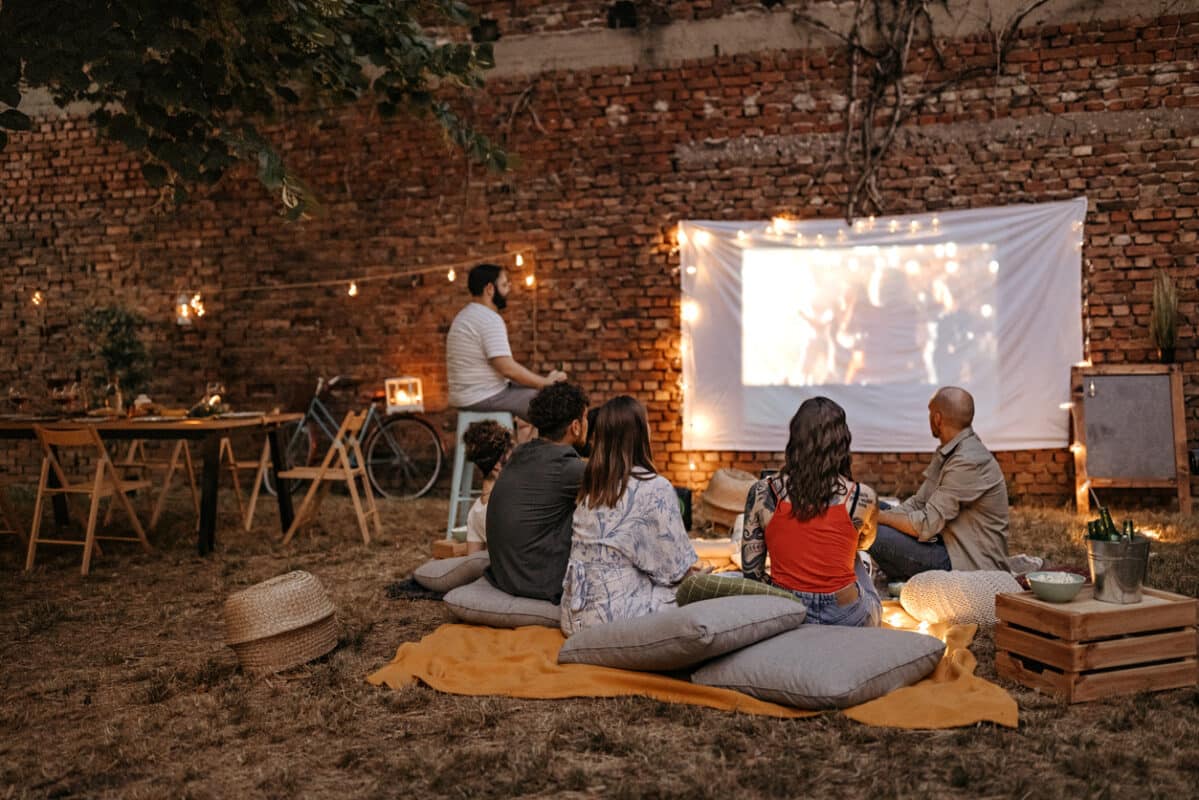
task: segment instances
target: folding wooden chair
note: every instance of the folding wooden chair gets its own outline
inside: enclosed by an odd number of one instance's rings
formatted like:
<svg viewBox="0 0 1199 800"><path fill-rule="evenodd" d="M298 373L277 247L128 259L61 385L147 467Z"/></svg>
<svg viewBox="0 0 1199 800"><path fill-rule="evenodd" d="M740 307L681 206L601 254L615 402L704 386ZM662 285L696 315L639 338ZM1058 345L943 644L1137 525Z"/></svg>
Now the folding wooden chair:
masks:
<svg viewBox="0 0 1199 800"><path fill-rule="evenodd" d="M33 566L38 543L77 546L83 546L82 576L88 575L93 551L98 549L98 539L138 542L147 553L152 550L126 492L149 488L150 482L144 479L123 480L111 460L95 428L50 428L34 425L34 431L41 445L44 454L36 497L25 568L28 572ZM84 540L44 539L40 537L41 520L46 499L58 494L90 496L90 504L86 531ZM129 517L137 537L100 536L96 534L100 502L106 497L114 497ZM72 482L59 458L55 448L80 450L95 459L94 472L90 480ZM57 480L58 486L49 486L51 470Z"/></svg>
<svg viewBox="0 0 1199 800"><path fill-rule="evenodd" d="M230 438L221 439L220 449L222 462L231 474L235 494L243 520L243 527L246 532L251 530L258 500L263 484L265 474L270 464L269 441L264 441L259 458L253 461L239 461L236 457ZM254 469L255 473L249 498L243 502L240 483L240 471Z"/></svg>
<svg viewBox="0 0 1199 800"><path fill-rule="evenodd" d="M148 527L152 530L156 528L165 507L167 497L172 487L176 474L182 472L189 485L198 526L200 513L200 496L195 476L195 471L188 442L181 440L175 442L167 458L152 458L147 455L144 440L133 440L123 459L114 463L119 472L136 471L138 479L146 479L150 470L163 470L164 474ZM105 520L105 525L110 521L112 510L111 506Z"/></svg>
<svg viewBox="0 0 1199 800"><path fill-rule="evenodd" d="M345 416L320 466L291 468L280 473L280 477L289 480L310 480L311 484L283 540L286 545L294 535L308 514L315 515L332 481L345 481L348 489L364 542L370 543L369 520L373 518L376 534L382 536L381 524L365 465L365 461L358 442L358 436L365 421L367 411L356 413L352 411ZM362 483L361 496L357 484L359 479Z"/></svg>

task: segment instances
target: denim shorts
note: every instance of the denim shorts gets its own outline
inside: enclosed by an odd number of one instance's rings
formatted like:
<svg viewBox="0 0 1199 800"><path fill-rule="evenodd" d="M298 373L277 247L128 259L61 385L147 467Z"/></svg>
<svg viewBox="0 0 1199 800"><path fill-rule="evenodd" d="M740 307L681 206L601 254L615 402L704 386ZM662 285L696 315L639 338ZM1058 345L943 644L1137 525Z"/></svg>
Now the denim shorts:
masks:
<svg viewBox="0 0 1199 800"><path fill-rule="evenodd" d="M863 562L855 554L855 571L859 597L850 604L842 606L837 605L836 593L815 593L790 590L795 596L803 601L807 608L806 624L813 624L864 627L878 627L881 619L881 602Z"/></svg>

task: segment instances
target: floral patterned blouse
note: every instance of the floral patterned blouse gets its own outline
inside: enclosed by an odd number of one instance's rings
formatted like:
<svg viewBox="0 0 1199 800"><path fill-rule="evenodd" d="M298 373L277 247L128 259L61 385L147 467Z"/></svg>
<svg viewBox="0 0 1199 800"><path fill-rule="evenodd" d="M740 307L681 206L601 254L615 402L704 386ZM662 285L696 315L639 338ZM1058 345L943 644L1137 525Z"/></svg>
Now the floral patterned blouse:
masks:
<svg viewBox="0 0 1199 800"><path fill-rule="evenodd" d="M561 601L561 630L568 636L581 629L619 619L643 616L675 604L675 587L697 560L697 555L684 527L675 490L667 479L641 471L629 480L624 494L614 507L593 508L581 503L574 512L571 550L565 576Z"/></svg>

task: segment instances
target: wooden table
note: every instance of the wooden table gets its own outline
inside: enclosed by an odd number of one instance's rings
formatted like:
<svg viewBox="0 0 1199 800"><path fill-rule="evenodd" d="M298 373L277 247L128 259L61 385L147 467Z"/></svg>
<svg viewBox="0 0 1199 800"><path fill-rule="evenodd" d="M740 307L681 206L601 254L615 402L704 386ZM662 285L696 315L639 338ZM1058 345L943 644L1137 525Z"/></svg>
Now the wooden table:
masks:
<svg viewBox="0 0 1199 800"><path fill-rule="evenodd" d="M94 427L104 440L186 440L202 442L202 465L200 519L197 548L202 556L214 549L220 462L220 442L222 438L236 432L263 432L269 443L282 529L285 533L295 518L288 481L278 479L277 473L284 469L282 444L277 433L282 425L302 419L302 414L263 414L253 416L194 418L151 418L146 420L98 418L50 419L42 421L31 419L0 419L0 439L27 440L36 438L33 429L34 424L50 427ZM65 499L60 495L55 498L55 517L60 524L67 521Z"/></svg>
<svg viewBox="0 0 1199 800"><path fill-rule="evenodd" d="M1145 587L1140 603L1121 605L1095 600L1092 586L1085 586L1073 602L1058 604L1040 600L1030 592L996 595L996 613L999 620L995 633L997 673L1029 687L1060 697L1071 703L1101 699L1115 695L1192 686L1198 682L1196 623L1199 618L1199 600Z"/></svg>

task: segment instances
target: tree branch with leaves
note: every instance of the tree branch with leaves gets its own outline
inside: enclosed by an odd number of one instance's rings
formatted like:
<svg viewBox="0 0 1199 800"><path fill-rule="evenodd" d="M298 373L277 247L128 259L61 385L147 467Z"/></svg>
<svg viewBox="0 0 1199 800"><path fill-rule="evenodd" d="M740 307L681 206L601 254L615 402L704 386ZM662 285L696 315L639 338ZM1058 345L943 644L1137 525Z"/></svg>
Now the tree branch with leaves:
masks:
<svg viewBox="0 0 1199 800"><path fill-rule="evenodd" d="M482 164L502 170L507 162L504 152L455 113L447 99L455 92L482 88L485 71L494 65L491 45L443 38L446 31L463 31L476 21L468 5L454 0L185 0L0 0L0 151L8 144L9 132L31 129L33 120L17 107L29 92L45 89L58 107L87 103L87 115L103 137L122 143L141 159L145 180L182 202L191 187L216 183L237 162L253 163L264 186L278 192L287 216L295 220L318 209L316 196L289 167L259 128L307 108L323 109L372 100L383 118L402 114L429 117L441 126L451 143Z"/></svg>

